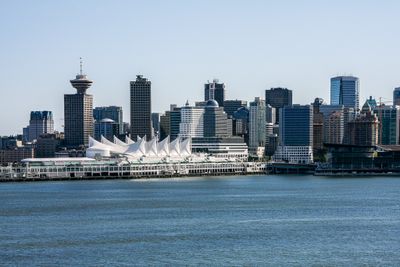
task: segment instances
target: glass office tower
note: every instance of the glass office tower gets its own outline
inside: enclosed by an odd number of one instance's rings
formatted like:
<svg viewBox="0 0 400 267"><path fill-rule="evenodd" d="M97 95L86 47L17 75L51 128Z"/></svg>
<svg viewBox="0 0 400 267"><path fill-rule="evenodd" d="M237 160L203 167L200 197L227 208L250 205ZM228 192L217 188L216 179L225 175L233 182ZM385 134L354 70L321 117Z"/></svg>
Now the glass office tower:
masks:
<svg viewBox="0 0 400 267"><path fill-rule="evenodd" d="M357 77L347 76L340 76L332 78L331 79L330 103L330 105L342 105L346 108L354 108L354 110L359 110L359 80Z"/></svg>

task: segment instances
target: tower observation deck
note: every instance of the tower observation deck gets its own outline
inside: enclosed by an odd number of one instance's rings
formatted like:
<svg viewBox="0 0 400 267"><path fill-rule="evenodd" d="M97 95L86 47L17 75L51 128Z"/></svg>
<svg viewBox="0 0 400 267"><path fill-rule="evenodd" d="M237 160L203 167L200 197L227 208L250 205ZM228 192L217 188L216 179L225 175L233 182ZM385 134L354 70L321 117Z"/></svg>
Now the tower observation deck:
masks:
<svg viewBox="0 0 400 267"><path fill-rule="evenodd" d="M71 85L76 89L78 94L86 94L86 90L90 88L93 82L93 81L88 79L86 74L83 74L82 68L83 62L82 63L82 58L80 58L80 72L77 76L76 74L76 78L72 80L70 80Z"/></svg>

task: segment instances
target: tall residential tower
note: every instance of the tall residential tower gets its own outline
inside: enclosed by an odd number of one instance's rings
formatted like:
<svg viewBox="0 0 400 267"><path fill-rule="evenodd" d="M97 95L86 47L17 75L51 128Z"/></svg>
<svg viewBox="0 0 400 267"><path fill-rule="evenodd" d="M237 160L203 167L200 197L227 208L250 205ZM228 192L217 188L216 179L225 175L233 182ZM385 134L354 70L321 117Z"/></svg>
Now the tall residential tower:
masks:
<svg viewBox="0 0 400 267"><path fill-rule="evenodd" d="M151 82L145 78L141 75L137 75L136 81L130 81L130 118L131 136L134 141L138 136L142 138L146 136L147 140L151 140L152 138L151 108Z"/></svg>

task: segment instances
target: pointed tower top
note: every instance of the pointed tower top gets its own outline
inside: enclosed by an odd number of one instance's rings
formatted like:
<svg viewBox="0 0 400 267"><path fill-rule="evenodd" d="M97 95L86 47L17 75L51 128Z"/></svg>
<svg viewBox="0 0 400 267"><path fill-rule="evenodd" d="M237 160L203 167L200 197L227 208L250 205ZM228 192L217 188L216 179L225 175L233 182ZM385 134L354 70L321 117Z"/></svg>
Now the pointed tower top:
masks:
<svg viewBox="0 0 400 267"><path fill-rule="evenodd" d="M83 70L82 69L83 65L83 61L81 56L80 58L80 75L83 75Z"/></svg>

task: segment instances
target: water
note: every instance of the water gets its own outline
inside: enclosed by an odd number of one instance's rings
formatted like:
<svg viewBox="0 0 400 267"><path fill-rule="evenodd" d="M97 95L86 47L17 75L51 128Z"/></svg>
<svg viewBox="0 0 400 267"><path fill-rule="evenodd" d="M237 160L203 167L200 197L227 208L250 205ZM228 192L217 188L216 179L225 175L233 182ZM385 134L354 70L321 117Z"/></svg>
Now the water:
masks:
<svg viewBox="0 0 400 267"><path fill-rule="evenodd" d="M48 182L0 184L0 264L25 266L30 265L108 266L113 265L278 265L284 266L315 265L319 266L400 265L400 178L358 178L338 179L307 176L255 176L253 177L200 178L174 179Z"/></svg>

